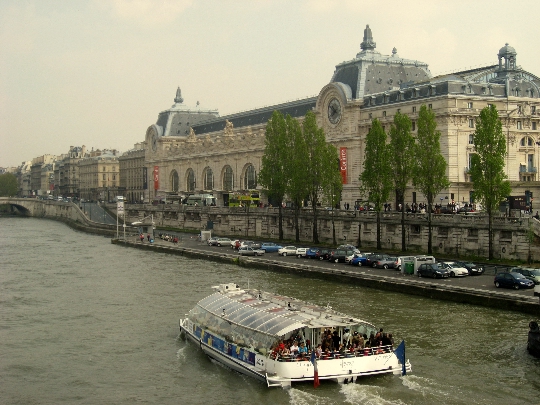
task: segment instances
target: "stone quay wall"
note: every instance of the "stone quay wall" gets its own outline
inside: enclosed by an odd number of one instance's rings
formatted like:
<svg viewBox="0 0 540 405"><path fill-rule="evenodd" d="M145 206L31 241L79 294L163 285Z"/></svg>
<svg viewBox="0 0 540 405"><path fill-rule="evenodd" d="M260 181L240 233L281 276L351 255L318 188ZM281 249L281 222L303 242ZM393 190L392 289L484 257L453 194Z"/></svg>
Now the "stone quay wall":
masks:
<svg viewBox="0 0 540 405"><path fill-rule="evenodd" d="M175 228L187 230L212 230L214 235L233 237L243 239L259 239L276 240L278 236L278 208L212 207L200 207L163 204L155 206L147 205L128 205L126 212L126 223L141 221L144 217L149 224L151 216L157 228ZM488 216L476 213L467 215L432 214L432 232L433 254L458 257L467 256L488 258ZM540 221L528 216L496 216L493 221L495 258L505 260L540 261ZM333 244L333 227L335 228L336 244L356 244L361 250L370 251L376 248L377 234L376 213L347 210L318 210L318 226L319 240L326 244ZM428 238L428 214L405 214L405 235L407 251L422 253L427 252ZM394 211L381 213L381 241L383 250L400 251L402 238L401 213ZM302 209L299 220L300 238L303 245L312 243L313 225L313 214L311 209ZM284 238L290 241L295 240L294 211L290 209L282 209Z"/></svg>

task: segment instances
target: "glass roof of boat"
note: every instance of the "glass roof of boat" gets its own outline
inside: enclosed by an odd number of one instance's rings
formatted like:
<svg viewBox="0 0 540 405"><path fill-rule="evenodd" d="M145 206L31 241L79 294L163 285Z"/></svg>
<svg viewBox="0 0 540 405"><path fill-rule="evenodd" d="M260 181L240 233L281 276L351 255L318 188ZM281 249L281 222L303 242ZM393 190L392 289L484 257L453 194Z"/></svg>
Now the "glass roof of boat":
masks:
<svg viewBox="0 0 540 405"><path fill-rule="evenodd" d="M198 305L208 311L229 321L248 328L264 333L278 336L308 325L302 321L302 317L298 316L293 312L272 303L258 300L237 300L219 293L215 293L200 301Z"/></svg>
<svg viewBox="0 0 540 405"><path fill-rule="evenodd" d="M280 337L299 328L349 327L356 324L364 323L370 325L364 321L347 316L334 310L329 306L323 307L298 300L293 298L255 290L244 290L232 283L213 287L219 291L199 301L198 305L211 313L215 316L227 321L259 332Z"/></svg>

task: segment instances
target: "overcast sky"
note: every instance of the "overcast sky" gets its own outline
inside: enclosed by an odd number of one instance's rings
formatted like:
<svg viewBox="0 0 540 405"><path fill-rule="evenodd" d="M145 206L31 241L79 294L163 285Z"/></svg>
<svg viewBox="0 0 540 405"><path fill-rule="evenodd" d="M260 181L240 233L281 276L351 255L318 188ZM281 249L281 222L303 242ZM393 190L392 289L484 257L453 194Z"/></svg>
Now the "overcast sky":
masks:
<svg viewBox="0 0 540 405"><path fill-rule="evenodd" d="M389 55L395 46L400 57L428 62L432 75L497 63L497 52L507 42L516 49L518 65L540 77L540 51L538 45L539 1L465 0L377 0L236 0L0 0L0 167L15 166L40 155L67 153L69 147L86 145L90 149L115 148L123 152L144 139L146 129L156 121L159 112L171 107L178 85L182 90L184 104L215 109L222 115L315 95L329 82L336 64L353 58L359 52L365 26L369 23L379 52Z"/></svg>

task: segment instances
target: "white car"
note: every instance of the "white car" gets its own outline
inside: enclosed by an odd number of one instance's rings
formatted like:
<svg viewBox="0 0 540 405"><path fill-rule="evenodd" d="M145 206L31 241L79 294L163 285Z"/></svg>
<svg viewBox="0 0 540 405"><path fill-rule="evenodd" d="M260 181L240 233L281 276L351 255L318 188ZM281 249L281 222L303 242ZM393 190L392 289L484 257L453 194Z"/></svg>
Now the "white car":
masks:
<svg viewBox="0 0 540 405"><path fill-rule="evenodd" d="M254 249L248 246L243 246L238 249L238 254L242 256L260 256L264 255L265 251L260 249Z"/></svg>
<svg viewBox="0 0 540 405"><path fill-rule="evenodd" d="M297 248L295 253L297 257L297 258L306 257L306 256L308 249L309 248Z"/></svg>
<svg viewBox="0 0 540 405"><path fill-rule="evenodd" d="M450 277L463 277L468 276L469 272L466 268L460 266L453 262L443 262L439 265L450 273Z"/></svg>
<svg viewBox="0 0 540 405"><path fill-rule="evenodd" d="M297 248L294 246L286 246L278 250L278 255L285 256L290 255L294 256L296 253Z"/></svg>

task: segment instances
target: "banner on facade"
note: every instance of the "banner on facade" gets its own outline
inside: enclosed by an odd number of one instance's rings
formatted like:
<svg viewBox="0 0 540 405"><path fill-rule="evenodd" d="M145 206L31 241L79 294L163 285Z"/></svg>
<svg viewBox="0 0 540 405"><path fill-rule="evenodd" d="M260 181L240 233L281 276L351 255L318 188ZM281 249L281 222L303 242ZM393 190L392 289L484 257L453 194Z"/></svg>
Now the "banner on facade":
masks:
<svg viewBox="0 0 540 405"><path fill-rule="evenodd" d="M147 167L143 167L142 170L143 168L143 189L146 190L148 189L148 182Z"/></svg>
<svg viewBox="0 0 540 405"><path fill-rule="evenodd" d="M154 166L153 174L154 186L154 190L158 190L159 188L159 168L158 166Z"/></svg>
<svg viewBox="0 0 540 405"><path fill-rule="evenodd" d="M347 148L345 147L340 147L340 157L339 155L340 163L340 169L342 180L342 184L347 184Z"/></svg>

